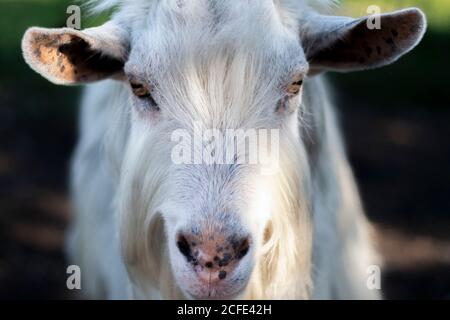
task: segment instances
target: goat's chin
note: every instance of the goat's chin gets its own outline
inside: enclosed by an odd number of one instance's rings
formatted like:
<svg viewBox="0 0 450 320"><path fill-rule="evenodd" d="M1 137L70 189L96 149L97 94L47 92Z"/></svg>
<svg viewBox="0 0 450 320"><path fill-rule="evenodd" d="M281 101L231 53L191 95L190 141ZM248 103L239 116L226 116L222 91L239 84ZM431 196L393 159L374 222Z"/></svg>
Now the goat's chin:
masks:
<svg viewBox="0 0 450 320"><path fill-rule="evenodd" d="M223 295L211 296L204 297L202 296L198 297L190 295L187 293L185 293L186 296L188 300L238 300L241 294L234 295L230 296L221 296Z"/></svg>
<svg viewBox="0 0 450 320"><path fill-rule="evenodd" d="M248 280L246 276L242 274L235 274L229 279L214 283L210 283L207 281L203 281L197 278L195 274L186 275L179 271L175 278L177 284L183 293L186 299L193 300L232 300L239 299L243 294L247 286Z"/></svg>
<svg viewBox="0 0 450 320"><path fill-rule="evenodd" d="M183 292L186 298L190 300L236 300L241 299L239 298L243 296L244 288L241 288L241 289L237 291L229 290L222 290L219 288L215 288L210 291L211 292L205 292L207 291L200 293L198 292L194 293L188 292L190 291L183 290Z"/></svg>

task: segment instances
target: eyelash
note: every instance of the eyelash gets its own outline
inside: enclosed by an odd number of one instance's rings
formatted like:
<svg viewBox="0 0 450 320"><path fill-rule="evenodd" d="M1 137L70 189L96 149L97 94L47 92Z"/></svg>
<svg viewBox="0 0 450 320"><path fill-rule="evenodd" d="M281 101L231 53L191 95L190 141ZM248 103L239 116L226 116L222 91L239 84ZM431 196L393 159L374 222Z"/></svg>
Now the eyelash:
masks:
<svg viewBox="0 0 450 320"><path fill-rule="evenodd" d="M130 85L134 95L140 100L145 101L150 105L150 107L158 111L160 110L157 103L153 97L149 89L144 86L143 84L130 82Z"/></svg>

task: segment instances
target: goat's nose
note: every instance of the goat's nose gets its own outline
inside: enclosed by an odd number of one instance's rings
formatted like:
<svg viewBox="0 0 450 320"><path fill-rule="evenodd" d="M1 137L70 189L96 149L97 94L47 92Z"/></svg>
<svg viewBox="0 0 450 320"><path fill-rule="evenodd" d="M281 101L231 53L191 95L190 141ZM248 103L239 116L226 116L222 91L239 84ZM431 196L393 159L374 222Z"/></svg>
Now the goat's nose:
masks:
<svg viewBox="0 0 450 320"><path fill-rule="evenodd" d="M227 275L231 272L238 266L239 262L249 251L251 242L249 237L229 236L230 237L216 236L199 236L187 233L179 233L177 237L177 247L186 260L193 265L195 270L200 278L205 281L216 281L225 279Z"/></svg>

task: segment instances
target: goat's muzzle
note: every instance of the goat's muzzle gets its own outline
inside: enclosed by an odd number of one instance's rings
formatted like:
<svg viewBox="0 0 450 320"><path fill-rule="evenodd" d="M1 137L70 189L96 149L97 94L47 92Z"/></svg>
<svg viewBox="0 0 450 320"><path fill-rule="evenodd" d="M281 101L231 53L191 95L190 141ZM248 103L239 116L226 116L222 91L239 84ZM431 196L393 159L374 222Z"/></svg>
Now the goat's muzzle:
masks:
<svg viewBox="0 0 450 320"><path fill-rule="evenodd" d="M252 244L251 237L238 234L226 234L218 232L197 233L189 232L178 232L176 239L176 245L186 267L188 275L184 277L186 282L190 282L185 286L192 289L187 291L191 297L200 299L217 298L225 299L234 297L247 283L249 265L251 264L251 259L247 259L251 250Z"/></svg>

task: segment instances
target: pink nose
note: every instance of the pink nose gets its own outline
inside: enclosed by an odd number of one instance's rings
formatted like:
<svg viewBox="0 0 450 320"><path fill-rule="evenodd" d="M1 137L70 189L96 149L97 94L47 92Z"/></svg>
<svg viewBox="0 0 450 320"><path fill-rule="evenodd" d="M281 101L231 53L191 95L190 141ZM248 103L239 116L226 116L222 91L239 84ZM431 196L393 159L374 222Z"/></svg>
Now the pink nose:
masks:
<svg viewBox="0 0 450 320"><path fill-rule="evenodd" d="M177 246L179 250L189 263L191 263L200 280L208 283L217 282L226 278L238 266L241 259L248 253L250 246L250 241L249 237L244 237L232 236L225 238L222 236L209 235L211 236L197 236L193 234L179 233L177 239Z"/></svg>

